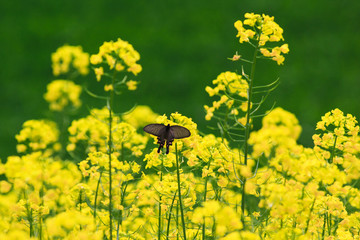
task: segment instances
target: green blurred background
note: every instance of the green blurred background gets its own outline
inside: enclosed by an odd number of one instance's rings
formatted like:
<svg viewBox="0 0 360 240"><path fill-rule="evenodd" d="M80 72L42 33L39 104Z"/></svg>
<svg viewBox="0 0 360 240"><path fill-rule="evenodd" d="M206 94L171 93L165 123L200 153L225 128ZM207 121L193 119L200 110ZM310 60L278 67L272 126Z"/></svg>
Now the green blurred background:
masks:
<svg viewBox="0 0 360 240"><path fill-rule="evenodd" d="M130 42L141 55L143 70L136 79L142 82L137 91L122 95L116 102L119 111L126 111L136 103L149 105L155 112L168 114L177 111L193 119L203 132L208 132L203 105L212 103L204 89L220 72L240 70L239 65L228 60L237 50L241 55L244 47L238 43L233 23L247 12L262 13L275 16L275 20L284 30L284 37L290 48L290 52L286 57L284 66L278 67L275 62L268 61L259 65L255 80L261 84L272 82L278 75L281 81L280 85L268 100L269 106L273 103L295 114L304 128L299 142L307 146L312 146L311 136L314 132L316 123L324 113L336 107L359 118L360 100L360 0L307 0L299 1L277 0L272 1L236 0L220 1L198 0L168 1L152 0L112 1L108 0L64 1L33 0L13 1L0 0L0 103L0 157L4 160L8 155L16 153L14 136L20 131L22 123L27 120L48 117L48 107L43 98L48 82L55 79L52 75L50 54L63 44L81 45L86 52L97 53L99 47L104 41L115 40L119 37ZM83 114L87 111L87 107L100 107L105 103L91 101L86 103ZM92 74L87 81L95 81Z"/></svg>

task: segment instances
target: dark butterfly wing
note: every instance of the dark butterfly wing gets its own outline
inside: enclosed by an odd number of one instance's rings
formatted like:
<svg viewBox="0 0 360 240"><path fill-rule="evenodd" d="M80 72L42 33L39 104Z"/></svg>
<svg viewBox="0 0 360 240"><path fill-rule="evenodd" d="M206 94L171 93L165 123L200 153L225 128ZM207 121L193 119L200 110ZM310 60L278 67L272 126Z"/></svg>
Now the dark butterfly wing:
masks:
<svg viewBox="0 0 360 240"><path fill-rule="evenodd" d="M179 139L189 137L191 135L190 131L186 128L181 126L175 125L170 127L170 132L172 136L176 139Z"/></svg>
<svg viewBox="0 0 360 240"><path fill-rule="evenodd" d="M143 129L144 131L148 133L159 137L164 134L166 130L166 126L162 124L150 124L146 126Z"/></svg>

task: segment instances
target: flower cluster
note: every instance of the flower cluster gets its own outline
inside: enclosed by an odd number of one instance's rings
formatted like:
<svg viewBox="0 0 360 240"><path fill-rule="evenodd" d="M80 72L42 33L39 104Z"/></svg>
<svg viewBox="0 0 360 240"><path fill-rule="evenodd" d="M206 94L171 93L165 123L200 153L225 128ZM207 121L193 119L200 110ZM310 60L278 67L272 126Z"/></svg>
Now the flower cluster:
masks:
<svg viewBox="0 0 360 240"><path fill-rule="evenodd" d="M59 135L59 131L55 123L51 121L47 120L29 120L24 123L21 131L16 135L16 139L18 143L17 146L17 151L20 153L29 153L39 151L43 151L46 156L50 155L55 152L60 150L61 146L58 142Z"/></svg>
<svg viewBox="0 0 360 240"><path fill-rule="evenodd" d="M208 86L205 89L210 97L217 96L221 98L217 101L213 101L213 103L210 107L206 105L204 107L207 113L205 117L206 120L210 120L214 116L214 112L222 107L225 107L225 112L231 115L236 118L240 112L247 112L247 106L248 84L246 80L242 78L242 76L235 73L227 71L220 74L219 73L218 77L211 82L216 86L212 88ZM239 122L244 122L244 119L238 119Z"/></svg>
<svg viewBox="0 0 360 240"><path fill-rule="evenodd" d="M53 53L51 57L52 61L52 65L53 71L54 76L57 76L61 74L68 74L74 71L82 75L87 75L89 71L89 54L84 52L83 51L81 46L73 46L65 45L58 48L55 53Z"/></svg>
<svg viewBox="0 0 360 240"><path fill-rule="evenodd" d="M297 145L296 142L301 132L301 127L298 122L294 114L288 112L281 108L274 109L267 115L262 119L262 127L259 131L251 133L249 140L249 142L253 147L253 156L258 157L263 154L268 157L275 151L283 151L283 148L286 147L286 149L295 149Z"/></svg>
<svg viewBox="0 0 360 240"><path fill-rule="evenodd" d="M81 86L75 84L71 81L67 80L56 80L51 82L51 83L47 85L47 91L44 96L45 100L50 103L49 110L56 111L62 111L66 109L72 110L73 109L78 109L81 105L80 95L82 91Z"/></svg>
<svg viewBox="0 0 360 240"><path fill-rule="evenodd" d="M338 109L334 109L323 116L321 121L317 123L316 129L322 132L313 136L315 150L319 155L330 163L336 164L348 174L348 180L357 179L360 172L360 170L357 166L359 165L357 157L360 155L359 132L359 128L356 118L350 114L344 115L342 111Z"/></svg>
<svg viewBox="0 0 360 240"><path fill-rule="evenodd" d="M121 72L123 71L130 72L136 75L142 71L142 66L136 62L140 59L140 55L133 47L130 43L119 38L116 42L112 41L102 43L104 44L99 48L99 53L91 55L90 60L91 64L97 66L94 70L97 80L100 81L104 76L111 75L109 71ZM126 84L128 90L135 90L137 86L137 82L133 80L128 80L125 78L118 83L122 84ZM105 85L105 90L109 91L114 89L114 83Z"/></svg>
<svg viewBox="0 0 360 240"><path fill-rule="evenodd" d="M360 239L360 188L358 182L360 171L360 145L359 128L356 118L337 109L327 112L315 126L319 133L313 136L315 147L308 148L296 143L302 130L295 115L281 108L275 108L261 115L253 115L263 102L263 98L258 102L252 102L254 76L224 71L213 81L214 87L205 87L208 94L219 98L210 107L205 105L207 120L217 118L221 136L201 133L193 119L176 112L168 116L155 114L149 106L139 106L124 114L115 114L112 107L112 90L105 108L91 110L89 115L71 120L70 125L62 125L68 132L59 131L57 125L51 120L28 120L16 136L18 155L8 157L4 163L0 162L0 239L130 239L134 240L157 239L217 239L221 240L254 239ZM136 74L141 71L141 66L136 63L140 56L129 43L120 40L116 42L105 42L97 55L92 55L92 63L102 65L95 69L98 78L109 76L107 70L113 70L112 83L105 86L110 90L115 89L113 84L122 84L131 90L137 85L125 78L117 82L116 73L123 70ZM245 14L245 21L235 23L239 31L240 42L257 41L261 53L268 43L282 40L282 29L267 15ZM78 107L81 88L67 80L57 80L49 84L45 97L52 105L51 110L62 111L64 116L68 118L66 109ZM192 133L188 138L175 139L168 154L158 153L149 135L141 129L149 123L157 123L184 126ZM262 116L262 127L256 131L251 129L251 119ZM277 82L256 88L263 92ZM236 128L242 129L241 135L231 131ZM67 144L66 150L61 148L61 143Z"/></svg>
<svg viewBox="0 0 360 240"><path fill-rule="evenodd" d="M136 230L131 239L149 239L158 232L159 216L161 223L161 233L171 237L179 235L179 207L177 179L174 173L177 155L181 156L181 188L187 237L200 239L203 233L208 237L216 237L220 239L260 239L289 238L301 239L305 237L309 239L322 236L324 230L327 237L335 236L341 239L356 238L360 226L357 220L359 216L356 210L360 208L360 190L352 184L360 164L356 150L359 139L355 137L358 126L354 117L344 114L338 109L326 114L318 124L318 129L336 132L335 128L345 128L336 147L343 149L342 155L349 154L348 144L352 144L352 165L345 170L348 159L344 159L343 164L336 162L325 164L328 159L316 149L334 146L320 136L319 145L309 150L296 143L301 129L294 115L280 108L276 108L264 117L262 129L252 133L250 139L254 149L248 166L242 166L242 153L213 135L198 135L196 124L188 118L178 113L172 114L169 119L165 116L159 116L157 122L182 125L190 129L193 138L189 142L177 140L178 152L173 149L168 155L158 154L155 149L143 157L125 153L126 145L135 152L137 133L118 118L114 118L114 151L111 157L113 170L112 180L118 187L113 187L113 209L121 220L120 235L129 237ZM0 185L1 222L10 224L0 225L5 237L11 239L11 234L24 237L29 230L33 236L42 232L49 239L83 237L89 239L102 239L107 232L109 182L109 157L103 145L107 137L106 131L100 132L108 116L105 110L94 110L81 124L73 125L70 129L79 129L71 136L88 142L88 146L97 145L92 140L98 139L97 147L88 147L87 156L76 167L74 163L55 158L50 158L37 150L20 157L10 156L5 165L0 165L0 172L7 177ZM17 138L23 142L36 143L40 137L49 143L57 140L55 135L52 140L45 140L53 134L40 135L34 131L34 123L28 122ZM255 200L244 219L240 210L242 196L239 191L241 187L237 178L248 178L245 193ZM254 230L243 231L243 224L254 226ZM255 159L262 160L257 168ZM335 156L341 156L337 148ZM147 164L137 161L138 157ZM50 123L49 128L56 129ZM52 144L45 144L46 149ZM84 138L84 134L92 134ZM144 135L138 137L146 139ZM44 126L45 122L38 123ZM82 126L84 131L79 131Z"/></svg>
<svg viewBox="0 0 360 240"><path fill-rule="evenodd" d="M279 65L283 63L285 58L282 54L287 54L289 51L288 44L284 44L280 46L272 47L268 47L268 42L278 42L284 40L283 35L283 29L275 22L273 17L263 14L246 13L244 22L239 20L234 23L234 25L238 32L237 37L239 37L239 43L255 41L262 55L267 58L271 58L272 60L276 61Z"/></svg>
<svg viewBox="0 0 360 240"><path fill-rule="evenodd" d="M91 114L87 117L78 119L73 121L69 128L69 143L66 149L71 152L76 151L84 151L84 153L95 152L99 151L102 152L107 152L108 132L108 125L105 121L109 119L109 115L107 107L102 109L95 109L91 110ZM120 121L119 117L114 117L112 123L113 125L112 130L114 147L120 151L126 149L132 152L132 154L137 156L141 155L147 141L147 138L136 133L136 129L134 127L127 123Z"/></svg>
<svg viewBox="0 0 360 240"><path fill-rule="evenodd" d="M219 237L223 237L232 232L234 238L236 235L240 240L241 238L237 230L241 230L243 227L239 215L232 207L228 206L221 206L221 203L219 201L212 200L205 202L203 207L196 208L192 216L192 222L202 224L205 222L209 222L205 225L212 226L212 225L216 226L214 232L214 229L206 229L206 233L208 236Z"/></svg>
<svg viewBox="0 0 360 240"><path fill-rule="evenodd" d="M11 186L11 190L4 195L0 196L1 214L0 213L1 231L0 236L4 239L30 239L30 237L41 235L49 239L62 238L68 237L69 233L79 228L69 228L65 232L61 225L68 226L69 220L65 218L60 221L55 221L62 215L66 215L67 211L74 208L74 203L67 195L71 188L81 180L80 172L74 163L62 160L57 160L45 156L40 152L34 152L21 157L15 156L10 156L5 164L0 164L0 174L4 174L7 180L5 182ZM73 226L80 226L78 220L72 219ZM82 215L77 212L77 216Z"/></svg>
<svg viewBox="0 0 360 240"><path fill-rule="evenodd" d="M134 109L127 113L122 116L122 119L126 122L133 126L137 129L141 128L151 123L156 122L158 115L151 110L151 108L145 105L139 105L134 108Z"/></svg>

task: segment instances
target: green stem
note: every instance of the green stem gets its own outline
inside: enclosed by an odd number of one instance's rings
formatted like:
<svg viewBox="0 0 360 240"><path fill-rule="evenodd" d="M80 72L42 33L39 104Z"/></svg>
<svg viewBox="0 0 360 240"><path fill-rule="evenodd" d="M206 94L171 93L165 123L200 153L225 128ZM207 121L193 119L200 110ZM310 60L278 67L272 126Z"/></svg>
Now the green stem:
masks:
<svg viewBox="0 0 360 240"><path fill-rule="evenodd" d="M45 190L44 183L44 179L45 165L43 160L42 162L42 173L41 178L42 183L41 188L39 192L40 198L41 198L41 202L40 206L43 207L44 205L44 196ZM42 233L43 224L42 223L43 220L42 217L42 213L40 210L38 222L39 222L39 227L38 236L40 240L44 239L43 238Z"/></svg>
<svg viewBox="0 0 360 240"><path fill-rule="evenodd" d="M112 89L110 92L110 96L108 100L109 121L109 133L108 146L109 166L109 209L108 207L109 215L109 239L112 240L112 233L113 229L112 222L112 176L112 168L111 155L113 150L112 133L112 124L113 118L112 113L114 97L114 92ZM112 84L114 87L115 78L115 70L112 79Z"/></svg>
<svg viewBox="0 0 360 240"><path fill-rule="evenodd" d="M38 219L39 223L39 240L42 240L43 239L42 234L42 215L43 214L39 213L39 221Z"/></svg>
<svg viewBox="0 0 360 240"><path fill-rule="evenodd" d="M244 156L244 164L247 165L248 154L249 146L248 141L250 133L250 129L251 111L252 94L253 90L253 84L255 73L257 56L258 50L258 46L257 46L254 51L250 76L249 81L248 95L247 108L247 112L245 128Z"/></svg>
<svg viewBox="0 0 360 240"><path fill-rule="evenodd" d="M158 239L161 240L161 226L162 228L161 223L161 206L162 196L160 192L159 195L159 207L158 222ZM160 183L162 182L162 178L163 164L163 158L162 161L160 173Z"/></svg>
<svg viewBox="0 0 360 240"><path fill-rule="evenodd" d="M216 239L216 221L215 217L213 217L213 221L212 234L213 238Z"/></svg>
<svg viewBox="0 0 360 240"><path fill-rule="evenodd" d="M29 222L30 237L33 237L34 235L34 229L33 222L32 209L31 209L28 201L27 198L25 190L23 188L23 192L24 198L26 201L25 207L26 209L27 215L27 219Z"/></svg>
<svg viewBox="0 0 360 240"><path fill-rule="evenodd" d="M127 187L128 187L128 183L127 181L123 186L122 184L121 191L120 199L121 197L120 206L124 206L124 201L126 193ZM123 220L122 218L123 212L121 209L119 212L119 217L117 227L117 239L119 239L120 224L121 226L122 224L122 220Z"/></svg>
<svg viewBox="0 0 360 240"><path fill-rule="evenodd" d="M332 164L333 160L335 153L336 144L337 140L337 136L335 136L334 144L332 150L331 155L329 161L330 164L331 162Z"/></svg>
<svg viewBox="0 0 360 240"><path fill-rule="evenodd" d="M328 230L328 235L331 236L332 221L332 216L333 215L329 214L328 221L327 220Z"/></svg>
<svg viewBox="0 0 360 240"><path fill-rule="evenodd" d="M179 204L177 200L176 211L176 229L179 229ZM179 240L179 231L176 231L177 233L176 232L177 240Z"/></svg>
<svg viewBox="0 0 360 240"><path fill-rule="evenodd" d="M204 198L203 202L206 202L207 194L207 190L208 176L206 176L205 179L204 194ZM204 222L202 226L202 239L205 240L205 229L206 231L205 217L203 217L203 220ZM210 160L212 159L209 159L207 169L208 171L210 167Z"/></svg>
<svg viewBox="0 0 360 240"><path fill-rule="evenodd" d="M178 192L175 192L171 205L169 211L168 225L167 225L166 240L170 239L169 238L170 226L171 217L171 214L174 203L177 193Z"/></svg>
<svg viewBox="0 0 360 240"><path fill-rule="evenodd" d="M256 62L259 45L257 45L256 49L255 47L252 63L250 76L249 81L247 108L246 122L245 127L244 151L244 165L247 166L249 150L249 145L248 141L250 133L250 129L251 123L250 124L251 118L251 104L252 100L253 84L255 74ZM245 190L246 178L243 178L242 195L242 201L241 205L242 213L242 222L245 229L245 216L244 218L245 212L245 206L246 201Z"/></svg>
<svg viewBox="0 0 360 240"><path fill-rule="evenodd" d="M81 214L82 208L82 189L80 189L79 194L79 210ZM82 230L82 227L80 223L80 230Z"/></svg>
<svg viewBox="0 0 360 240"><path fill-rule="evenodd" d="M183 209L182 200L180 184L180 179L179 162L179 158L178 154L177 143L175 145L176 155L176 159L177 177L178 187L179 199L180 209L182 224L183 232L183 236L184 240L186 240L186 231L185 224L184 213Z"/></svg>
<svg viewBox="0 0 360 240"><path fill-rule="evenodd" d="M243 178L243 184L241 190L242 197L241 202L241 212L242 210L241 220L244 228L245 230L245 188L246 180L247 179Z"/></svg>
<svg viewBox="0 0 360 240"><path fill-rule="evenodd" d="M102 172L101 170L97 184L95 195L94 204L94 212L93 216L94 218L94 222L96 219L97 205L97 201L98 193L100 185L102 173Z"/></svg>
<svg viewBox="0 0 360 240"><path fill-rule="evenodd" d="M308 219L306 224L305 233L306 234L308 230L309 225L311 218L311 214L314 208L315 203L316 199L315 197L314 200L311 206Z"/></svg>
<svg viewBox="0 0 360 240"><path fill-rule="evenodd" d="M294 240L296 236L295 230L294 230L296 227L296 221L294 216L294 219L292 229L292 238L290 239Z"/></svg>
<svg viewBox="0 0 360 240"><path fill-rule="evenodd" d="M326 239L324 238L325 236L326 223L327 219L326 221L327 217L326 219L327 214L325 212L324 216L324 220L322 221L324 221L323 225L322 234L322 239Z"/></svg>
<svg viewBox="0 0 360 240"><path fill-rule="evenodd" d="M122 181L121 186L121 196L120 194L121 200L120 205L122 206L124 205L124 201L126 194L126 190L128 186L128 181L124 184ZM124 144L122 141L121 146L121 162L124 162ZM118 224L118 230L119 228L119 227L122 223L122 216L123 212L124 211L120 210Z"/></svg>

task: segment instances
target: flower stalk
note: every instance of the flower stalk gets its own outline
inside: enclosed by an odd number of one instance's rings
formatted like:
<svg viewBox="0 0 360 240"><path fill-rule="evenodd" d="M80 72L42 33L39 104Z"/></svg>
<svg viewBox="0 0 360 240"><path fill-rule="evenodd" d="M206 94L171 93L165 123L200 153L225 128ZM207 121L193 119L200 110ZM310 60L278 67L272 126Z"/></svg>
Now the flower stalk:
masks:
<svg viewBox="0 0 360 240"><path fill-rule="evenodd" d="M180 169L179 162L179 156L178 152L177 143L175 143L176 159L176 165L177 177L178 189L179 199L180 211L181 219L182 223L183 235L184 240L186 240L186 230L184 214L182 199L181 191L180 176L180 172L179 167Z"/></svg>
<svg viewBox="0 0 360 240"><path fill-rule="evenodd" d="M244 146L244 165L246 166L248 165L249 145L249 140L251 127L252 113L251 107L253 92L254 81L256 65L257 56L259 45L258 43L254 50L254 52L251 69L251 73L248 82L247 110L246 117L246 122L244 126L245 127ZM245 228L245 215L246 201L246 197L245 188L247 179L244 177L242 180L243 184L242 185L242 200L241 204L242 214L242 221Z"/></svg>
<svg viewBox="0 0 360 240"><path fill-rule="evenodd" d="M108 170L109 178L109 204L108 208L109 214L109 230L110 236L109 234L109 239L112 240L113 225L112 222L113 221L112 214L113 210L112 195L112 163L113 143L112 129L113 115L113 108L114 96L114 92L112 89L109 94L109 97L107 101L107 105L109 114L108 131L108 147L109 167L109 172ZM112 78L112 85L114 85L115 81L115 79L116 71L114 70Z"/></svg>
<svg viewBox="0 0 360 240"><path fill-rule="evenodd" d="M162 221L161 220L162 216L161 215L161 207L162 195L160 191L159 193L159 198L158 215L158 240L161 240L162 224L161 226ZM162 160L160 172L160 183L162 183L163 173L162 174L163 168L163 158Z"/></svg>

